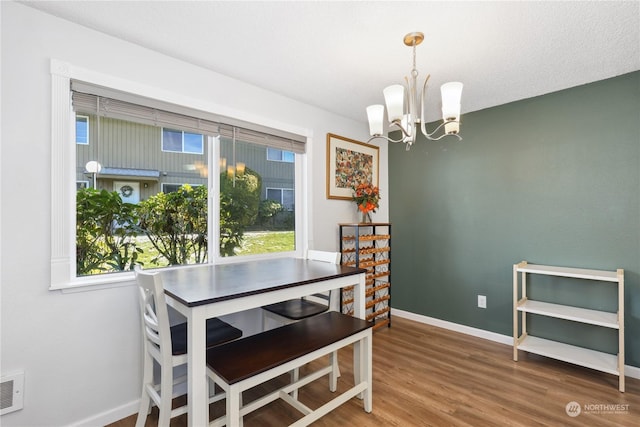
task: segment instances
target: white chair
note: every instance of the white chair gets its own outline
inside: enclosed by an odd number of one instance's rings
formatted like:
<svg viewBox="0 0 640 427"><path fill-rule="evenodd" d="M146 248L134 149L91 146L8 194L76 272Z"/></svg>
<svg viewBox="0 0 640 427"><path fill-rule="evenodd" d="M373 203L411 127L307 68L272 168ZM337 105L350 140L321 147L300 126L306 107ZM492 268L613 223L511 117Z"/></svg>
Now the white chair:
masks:
<svg viewBox="0 0 640 427"><path fill-rule="evenodd" d="M173 386L186 381L186 377L174 379L173 368L187 363L187 323L181 323L170 327L169 317L161 277L158 273L144 272L136 265L135 272L139 290L139 298L143 339L144 344L143 355L143 368L142 395L136 423L136 427L143 427L151 407L152 402L158 406L159 410L158 426L169 426L170 418L186 413L187 405L172 410ZM207 320L207 348L242 337L242 331L217 318ZM160 381L158 385L154 380L154 359L160 366ZM224 392L210 397L210 403L224 398Z"/></svg>
<svg viewBox="0 0 640 427"><path fill-rule="evenodd" d="M272 319L282 324L287 324L299 321L306 318L321 314L339 305L338 297L340 290L333 290L325 293L318 293L300 298L276 303L261 307L263 316L262 319L263 330L266 323L266 319ZM340 264L341 252L331 252L312 250L308 250L306 259L326 262L334 264ZM330 390L335 391L337 387L337 379L340 375L338 363L338 356L337 351L330 355L330 362L332 366L332 373L330 376ZM291 374L292 382L299 380L299 370L296 368ZM290 394L296 399L299 394L297 389Z"/></svg>

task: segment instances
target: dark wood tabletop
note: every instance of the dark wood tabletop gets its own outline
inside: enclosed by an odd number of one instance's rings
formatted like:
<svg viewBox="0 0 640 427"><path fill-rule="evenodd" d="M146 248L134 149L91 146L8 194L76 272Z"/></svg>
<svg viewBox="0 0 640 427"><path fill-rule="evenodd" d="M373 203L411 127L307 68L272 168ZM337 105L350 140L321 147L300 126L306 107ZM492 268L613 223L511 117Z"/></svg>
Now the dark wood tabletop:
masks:
<svg viewBox="0 0 640 427"><path fill-rule="evenodd" d="M366 272L367 270L324 262L295 258L278 258L273 259L214 265L202 265L166 270L161 272L166 293L176 300L189 307L201 305L303 285L340 277L355 275Z"/></svg>

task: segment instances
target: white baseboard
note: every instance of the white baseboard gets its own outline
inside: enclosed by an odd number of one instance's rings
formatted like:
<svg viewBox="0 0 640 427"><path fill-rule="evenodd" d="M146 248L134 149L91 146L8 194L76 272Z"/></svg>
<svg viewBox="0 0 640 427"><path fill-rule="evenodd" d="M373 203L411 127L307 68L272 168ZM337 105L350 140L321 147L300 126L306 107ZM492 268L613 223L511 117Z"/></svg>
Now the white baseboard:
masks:
<svg viewBox="0 0 640 427"><path fill-rule="evenodd" d="M134 401L90 417L72 424L71 427L91 427L107 425L128 417L138 412L139 403L139 399Z"/></svg>
<svg viewBox="0 0 640 427"><path fill-rule="evenodd" d="M94 427L100 425L104 426L126 418L137 413L139 409L140 399L134 401L108 411L96 415L80 421L71 425L70 427ZM187 384L184 382L174 386L173 395L174 398L187 394Z"/></svg>
<svg viewBox="0 0 640 427"><path fill-rule="evenodd" d="M402 310L392 308L391 311L392 316L396 316L410 320L454 331L504 344L511 346L513 345L513 337L459 324ZM640 367L625 365L625 376L633 378L640 379Z"/></svg>

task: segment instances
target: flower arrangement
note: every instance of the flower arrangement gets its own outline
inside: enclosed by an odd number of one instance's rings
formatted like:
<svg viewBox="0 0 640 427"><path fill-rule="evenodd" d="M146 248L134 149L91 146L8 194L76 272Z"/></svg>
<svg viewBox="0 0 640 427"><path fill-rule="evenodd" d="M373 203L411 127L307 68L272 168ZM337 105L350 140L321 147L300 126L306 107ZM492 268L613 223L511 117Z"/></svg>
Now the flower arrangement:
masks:
<svg viewBox="0 0 640 427"><path fill-rule="evenodd" d="M355 201L360 212L364 215L368 214L371 212L376 212L376 210L379 206L380 195L379 194L379 188L368 182L364 182L352 188L353 192L352 200Z"/></svg>

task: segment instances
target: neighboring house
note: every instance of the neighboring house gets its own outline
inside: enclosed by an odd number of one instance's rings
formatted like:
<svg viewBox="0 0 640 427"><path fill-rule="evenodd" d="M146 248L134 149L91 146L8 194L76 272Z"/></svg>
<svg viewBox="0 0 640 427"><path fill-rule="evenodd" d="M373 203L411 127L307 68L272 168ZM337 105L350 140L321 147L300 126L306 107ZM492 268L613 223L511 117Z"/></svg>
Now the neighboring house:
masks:
<svg viewBox="0 0 640 427"><path fill-rule="evenodd" d="M183 184L207 185L206 164L208 156L207 137L202 135L105 117L98 119L96 115L78 113L76 117L76 174L77 188L93 187L94 175L87 170L87 162L97 161L101 167L95 178L96 188L119 192L124 201L136 203L160 192L173 192ZM233 165L234 161L243 163L262 177L261 198L274 200L280 203L288 210L293 210L294 192L294 153L238 140L235 146L229 138L220 137L221 164Z"/></svg>

